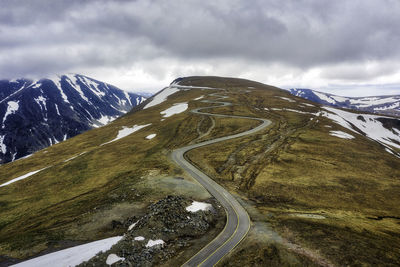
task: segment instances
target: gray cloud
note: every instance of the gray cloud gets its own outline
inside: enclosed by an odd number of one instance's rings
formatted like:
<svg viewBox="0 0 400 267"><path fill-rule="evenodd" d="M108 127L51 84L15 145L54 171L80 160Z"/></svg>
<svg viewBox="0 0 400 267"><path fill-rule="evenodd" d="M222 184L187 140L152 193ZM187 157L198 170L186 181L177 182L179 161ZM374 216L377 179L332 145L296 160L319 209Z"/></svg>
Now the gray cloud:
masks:
<svg viewBox="0 0 400 267"><path fill-rule="evenodd" d="M184 75L196 69L201 73L208 73L212 70L215 74L226 73L223 64L233 66L239 61L241 66L228 68L233 71L230 76L243 75L258 78L260 72L270 66L281 65L298 77L317 68L321 69L320 79L327 83L331 79L337 81L368 79L368 83L383 76L395 73L400 56L400 24L398 18L400 11L400 2L396 0L365 0L341 1L320 0L262 1L230 0L210 1L186 0L158 1L152 0L122 1L90 0L84 1L2 0L0 12L0 77L43 76L54 73L90 71L96 74L96 69L118 69L143 68L143 72L155 77L164 77L176 72L165 67L149 66L158 59L169 62ZM373 71L367 68L370 61L375 63ZM198 62L203 68L193 67ZM273 73L264 75L279 75Z"/></svg>

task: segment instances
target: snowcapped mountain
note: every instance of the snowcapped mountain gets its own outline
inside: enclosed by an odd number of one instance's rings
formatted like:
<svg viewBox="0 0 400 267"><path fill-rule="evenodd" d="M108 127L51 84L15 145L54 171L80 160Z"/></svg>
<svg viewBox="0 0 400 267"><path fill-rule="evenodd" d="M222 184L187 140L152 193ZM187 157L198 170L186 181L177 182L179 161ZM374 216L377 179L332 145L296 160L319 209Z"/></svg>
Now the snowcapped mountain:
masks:
<svg viewBox="0 0 400 267"><path fill-rule="evenodd" d="M67 139L92 128L104 125L127 112L133 107L143 102L145 98L136 94L125 92L116 87L82 75L74 74L56 76L50 79L43 79L35 81L27 79L5 80L0 80L0 163L6 163L28 155L36 151Z"/></svg>
<svg viewBox="0 0 400 267"><path fill-rule="evenodd" d="M400 116L400 95L382 96L360 97L346 97L325 93L320 92L309 89L297 89L290 89L290 91L293 95L301 97L321 104L344 108L353 109L364 111L389 115Z"/></svg>

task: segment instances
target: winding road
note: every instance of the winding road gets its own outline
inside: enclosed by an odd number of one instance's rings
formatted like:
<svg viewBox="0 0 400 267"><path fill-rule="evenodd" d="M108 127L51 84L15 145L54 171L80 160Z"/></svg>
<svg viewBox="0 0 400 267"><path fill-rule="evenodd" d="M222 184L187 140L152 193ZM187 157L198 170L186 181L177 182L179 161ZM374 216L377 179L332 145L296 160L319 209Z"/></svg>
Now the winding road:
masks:
<svg viewBox="0 0 400 267"><path fill-rule="evenodd" d="M190 145L173 150L171 156L174 162L185 170L216 198L225 209L227 217L227 221L224 229L218 236L203 248L182 266L212 266L219 262L222 258L235 248L247 234L250 228L250 219L248 214L238 201L225 189L185 159L184 154L190 150L209 145L228 140L253 134L266 128L271 124L271 121L261 118L207 113L200 110L224 106L229 106L233 104L227 102L208 100L203 100L204 103L208 103L219 104L216 106L211 106L194 109L190 111L195 114L205 115L217 117L232 118L239 118L257 120L262 123L251 130L228 136L218 138L195 144ZM216 94L210 94L210 96L220 97L218 99L225 99L229 97ZM184 89L184 86L179 87ZM188 87L191 89L194 87Z"/></svg>

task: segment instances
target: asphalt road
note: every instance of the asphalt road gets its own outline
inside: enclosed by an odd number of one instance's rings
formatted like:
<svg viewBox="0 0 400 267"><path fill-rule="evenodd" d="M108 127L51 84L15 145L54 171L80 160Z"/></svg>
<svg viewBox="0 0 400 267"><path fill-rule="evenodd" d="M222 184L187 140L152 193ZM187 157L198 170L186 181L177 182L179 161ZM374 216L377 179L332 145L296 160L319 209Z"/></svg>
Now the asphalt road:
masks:
<svg viewBox="0 0 400 267"><path fill-rule="evenodd" d="M193 165L184 158L184 154L189 151L196 148L205 146L216 143L253 134L264 129L270 125L271 121L261 118L207 113L200 110L202 110L216 107L233 105L231 103L211 100L204 100L201 102L219 104L215 106L204 107L191 110L192 113L217 117L236 118L241 118L255 120L259 120L261 124L250 130L240 133L228 136L218 138L195 144L173 150L171 155L176 164L183 168L186 171L217 199L224 208L227 216L227 221L225 227L221 233L182 266L213 266L238 245L243 238L247 235L250 227L250 219L246 211L241 205L230 193ZM215 96L224 99L229 97L215 94L210 94L210 96ZM185 87L181 86L182 90Z"/></svg>

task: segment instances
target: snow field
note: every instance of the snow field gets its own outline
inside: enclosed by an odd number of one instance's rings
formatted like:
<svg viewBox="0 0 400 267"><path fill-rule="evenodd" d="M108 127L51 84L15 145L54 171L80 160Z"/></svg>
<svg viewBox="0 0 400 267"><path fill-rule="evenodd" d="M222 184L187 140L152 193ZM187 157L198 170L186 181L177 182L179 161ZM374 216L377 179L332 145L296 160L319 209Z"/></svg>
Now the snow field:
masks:
<svg viewBox="0 0 400 267"><path fill-rule="evenodd" d="M188 104L186 103L176 103L171 107L165 110L160 112L160 114L162 114L164 118L170 117L176 114L178 114L183 112L188 109Z"/></svg>
<svg viewBox="0 0 400 267"><path fill-rule="evenodd" d="M355 138L354 136L349 134L342 131L330 131L330 135L333 136L334 136L344 139L351 139Z"/></svg>
<svg viewBox="0 0 400 267"><path fill-rule="evenodd" d="M352 124L356 127L361 131L365 133L368 138L389 146L400 148L400 145L392 141L393 140L400 142L400 135L395 134L394 132L385 128L380 121L376 120L379 118L385 118L384 116L365 114L359 114L345 111L331 107L326 106L322 108L330 112L323 112L322 115L332 120L338 124L346 128L355 133L359 134L359 132L352 128Z"/></svg>
<svg viewBox="0 0 400 267"><path fill-rule="evenodd" d="M196 212L201 210L205 211L211 209L212 207L212 205L208 203L193 201L191 205L187 207L186 208L187 211L192 212Z"/></svg>
<svg viewBox="0 0 400 267"><path fill-rule="evenodd" d="M159 104L163 102L167 99L167 97L179 91L179 89L175 87L167 87L158 94L154 96L153 100L147 104L145 106L143 109L146 109Z"/></svg>
<svg viewBox="0 0 400 267"><path fill-rule="evenodd" d="M101 144L101 146L118 140L127 136L141 129L150 125L152 124L150 123L151 124L141 125L135 125L132 127L131 128L127 127L123 127L123 129L118 131L117 137L110 141L105 143Z"/></svg>
<svg viewBox="0 0 400 267"><path fill-rule="evenodd" d="M90 259L100 252L104 252L108 251L111 247L123 238L122 236L118 236L109 238L92 242L82 245L77 246L41 256L12 266L19 267L51 267L55 266L64 267L75 266L81 263ZM115 259L114 257L111 258Z"/></svg>

